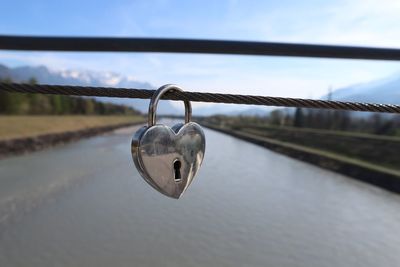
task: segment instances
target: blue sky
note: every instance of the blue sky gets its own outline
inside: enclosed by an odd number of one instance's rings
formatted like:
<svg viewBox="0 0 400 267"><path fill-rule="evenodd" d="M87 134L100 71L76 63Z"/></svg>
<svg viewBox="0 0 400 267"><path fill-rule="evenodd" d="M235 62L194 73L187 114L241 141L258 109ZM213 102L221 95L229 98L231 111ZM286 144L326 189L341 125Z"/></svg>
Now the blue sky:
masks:
<svg viewBox="0 0 400 267"><path fill-rule="evenodd" d="M400 1L383 0L377 1L370 0L296 1L281 0L277 1L171 1L167 0L145 1L33 1L1 0L0 34L94 36L169 37L294 42L352 45L390 47L400 47ZM43 52L10 52L0 51L0 62L10 66L29 65L44 65L54 70L71 69L105 71L120 73L158 86L167 83L177 83L187 90L198 91L210 91L279 96L308 97L318 98L326 93L329 87L338 88L352 84L365 82L400 73L400 64L396 62L272 57L143 53L65 53Z"/></svg>

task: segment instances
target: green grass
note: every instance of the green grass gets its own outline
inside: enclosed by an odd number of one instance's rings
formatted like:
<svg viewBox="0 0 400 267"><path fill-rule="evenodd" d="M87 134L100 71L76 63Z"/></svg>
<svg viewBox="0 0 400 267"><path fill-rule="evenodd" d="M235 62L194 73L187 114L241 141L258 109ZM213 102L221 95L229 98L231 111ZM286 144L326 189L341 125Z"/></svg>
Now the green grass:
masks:
<svg viewBox="0 0 400 267"><path fill-rule="evenodd" d="M98 115L89 116L79 115L58 116L54 115L55 116L0 116L0 140L15 139L13 138L31 137L45 134L58 133L80 130L91 128L139 122L144 121L143 116L121 115L100 116Z"/></svg>
<svg viewBox="0 0 400 267"><path fill-rule="evenodd" d="M342 131L327 130L321 129L306 128L302 128L287 126L280 126L261 124L234 124L236 125L231 125L232 127L245 128L247 127L260 129L271 130L281 130L294 131L302 133L317 133L326 135L339 136L350 137L365 138L369 138L379 140L385 140L396 141L400 142L400 131L394 136L390 136L380 135L365 133L358 132Z"/></svg>
<svg viewBox="0 0 400 267"><path fill-rule="evenodd" d="M375 164L358 159L335 153L319 149L308 147L302 145L285 142L264 137L253 133L238 131L241 134L256 139L264 140L270 143L276 144L283 147L288 147L297 150L307 152L307 153L319 155L337 160L339 161L346 162L356 165L363 166L361 167L372 169L377 171L390 173L394 175L400 176L400 171L399 171L376 164Z"/></svg>
<svg viewBox="0 0 400 267"><path fill-rule="evenodd" d="M234 130L248 133L272 140L279 141L313 149L342 156L347 158L364 162L367 164L378 165L387 168L400 170L400 138L396 137L381 136L369 134L312 129L289 127L281 127L248 123L236 124L232 124L226 125Z"/></svg>

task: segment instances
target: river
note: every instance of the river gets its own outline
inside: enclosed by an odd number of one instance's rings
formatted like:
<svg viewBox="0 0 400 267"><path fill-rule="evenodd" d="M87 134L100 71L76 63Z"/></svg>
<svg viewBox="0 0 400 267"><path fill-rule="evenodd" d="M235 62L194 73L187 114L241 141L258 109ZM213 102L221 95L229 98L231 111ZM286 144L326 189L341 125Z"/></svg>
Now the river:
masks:
<svg viewBox="0 0 400 267"><path fill-rule="evenodd" d="M104 135L43 151L0 161L0 266L199 266L400 266L400 196L326 170L280 155L258 146L211 130L205 130L207 141L205 160L195 180L181 200L170 199L155 191L142 180L134 167L130 153L130 140L135 128L126 128Z"/></svg>

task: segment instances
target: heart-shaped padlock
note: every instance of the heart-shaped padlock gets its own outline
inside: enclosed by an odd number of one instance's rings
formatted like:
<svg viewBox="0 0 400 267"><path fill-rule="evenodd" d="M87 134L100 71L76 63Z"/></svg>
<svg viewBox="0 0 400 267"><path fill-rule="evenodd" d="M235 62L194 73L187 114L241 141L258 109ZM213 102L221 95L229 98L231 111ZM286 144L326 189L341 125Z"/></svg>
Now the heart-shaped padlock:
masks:
<svg viewBox="0 0 400 267"><path fill-rule="evenodd" d="M164 85L157 90L150 101L148 119L148 125L141 128L137 131L133 137L131 147L132 156L136 167L143 178L147 182L158 191L167 196L178 199L185 191L191 183L198 170L202 163L205 151L205 138L204 133L200 125L191 121L191 105L189 101L185 100L185 124L180 123L175 125L171 128L165 125L159 124L155 124L156 120L156 113L157 105L162 95L166 92L172 90L183 91L175 85Z"/></svg>

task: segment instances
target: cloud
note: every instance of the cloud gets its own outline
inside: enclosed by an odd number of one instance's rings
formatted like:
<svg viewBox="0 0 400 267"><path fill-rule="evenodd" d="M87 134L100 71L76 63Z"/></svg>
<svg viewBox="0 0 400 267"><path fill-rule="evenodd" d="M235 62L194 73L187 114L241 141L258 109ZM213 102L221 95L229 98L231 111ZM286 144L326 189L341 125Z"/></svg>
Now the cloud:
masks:
<svg viewBox="0 0 400 267"><path fill-rule="evenodd" d="M294 5L293 7L288 6L278 7L267 14L256 16L246 22L238 20L237 24L245 25L248 30L254 28L256 33L264 40L271 40L291 42L320 43L349 45L374 46L388 46L399 47L400 35L400 21L397 16L400 14L400 2L387 0L386 1L366 0L338 0L340 1L321 2L312 7L306 4L303 7Z"/></svg>

